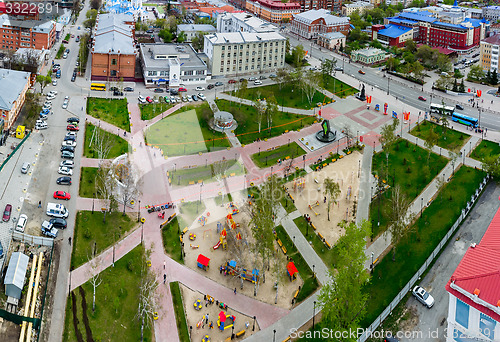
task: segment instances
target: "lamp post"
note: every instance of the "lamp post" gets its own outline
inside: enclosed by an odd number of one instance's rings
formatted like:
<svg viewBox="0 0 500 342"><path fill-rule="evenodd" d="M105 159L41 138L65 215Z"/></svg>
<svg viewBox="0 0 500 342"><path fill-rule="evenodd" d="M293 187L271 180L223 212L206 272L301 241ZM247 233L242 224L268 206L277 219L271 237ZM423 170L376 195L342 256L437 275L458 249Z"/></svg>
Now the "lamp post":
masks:
<svg viewBox="0 0 500 342"><path fill-rule="evenodd" d="M174 163L174 174L176 171L176 163Z"/></svg>
<svg viewBox="0 0 500 342"><path fill-rule="evenodd" d="M293 244L295 248L295 236L293 236Z"/></svg>
<svg viewBox="0 0 500 342"><path fill-rule="evenodd" d="M288 140L288 148L290 144L290 137Z"/></svg>
<svg viewBox="0 0 500 342"><path fill-rule="evenodd" d="M141 245L143 242L143 228L144 224L145 223L141 222Z"/></svg>
<svg viewBox="0 0 500 342"><path fill-rule="evenodd" d="M390 93L390 82L389 84L390 79L391 78L387 77L387 84L388 82L387 91L387 95L391 94Z"/></svg>
<svg viewBox="0 0 500 342"><path fill-rule="evenodd" d="M316 301L313 301L313 324L312 328L314 331L315 323L315 309Z"/></svg>
<svg viewBox="0 0 500 342"><path fill-rule="evenodd" d="M255 326L256 316L253 316L253 321L254 319L253 324L252 332L253 331L255 331Z"/></svg>
<svg viewBox="0 0 500 342"><path fill-rule="evenodd" d="M259 145L258 150L259 151L258 153L260 156L260 149L261 149Z"/></svg>
<svg viewBox="0 0 500 342"><path fill-rule="evenodd" d="M275 338L276 330L275 328L273 331L273 342L275 342Z"/></svg>
<svg viewBox="0 0 500 342"><path fill-rule="evenodd" d="M246 189L247 179L246 181L247 176L245 173L244 178L244 190Z"/></svg>
<svg viewBox="0 0 500 342"><path fill-rule="evenodd" d="M312 268L313 266L313 276L315 279L315 265L313 264Z"/></svg>
<svg viewBox="0 0 500 342"><path fill-rule="evenodd" d="M374 258L374 252L371 252L371 264L370 268L373 268Z"/></svg>
<svg viewBox="0 0 500 342"><path fill-rule="evenodd" d="M421 197L421 208L420 219L422 217L423 207L423 197Z"/></svg>
<svg viewBox="0 0 500 342"><path fill-rule="evenodd" d="M137 221L138 223L140 220L140 206L141 202L142 201L138 200L139 205L138 206Z"/></svg>
<svg viewBox="0 0 500 342"><path fill-rule="evenodd" d="M93 193L92 204L92 215L94 212L94 204L95 196L95 192Z"/></svg>
<svg viewBox="0 0 500 342"><path fill-rule="evenodd" d="M303 165L304 163L303 167L305 170L305 155L303 155Z"/></svg>

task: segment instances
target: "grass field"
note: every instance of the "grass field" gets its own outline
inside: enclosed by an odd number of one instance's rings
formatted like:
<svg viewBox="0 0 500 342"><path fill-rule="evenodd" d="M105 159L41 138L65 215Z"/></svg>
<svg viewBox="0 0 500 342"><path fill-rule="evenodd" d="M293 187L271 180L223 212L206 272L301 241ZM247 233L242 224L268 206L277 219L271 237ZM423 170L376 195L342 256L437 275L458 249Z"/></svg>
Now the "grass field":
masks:
<svg viewBox="0 0 500 342"><path fill-rule="evenodd" d="M327 86L326 87L322 79L322 87L332 93L341 98L345 98L348 96L355 94L359 92L359 90L331 76L327 76L329 77L329 81Z"/></svg>
<svg viewBox="0 0 500 342"><path fill-rule="evenodd" d="M71 262L71 266L73 269L87 262L95 249L95 255L97 255L119 240L122 236L133 228L137 223L128 214L124 216L119 212L106 213L106 222L103 224L103 213L96 206L94 214L90 211L79 211L76 216L75 231L73 241L73 248Z"/></svg>
<svg viewBox="0 0 500 342"><path fill-rule="evenodd" d="M370 294L367 309L367 314L362 323L362 327L368 327L393 299L401 289L421 266L458 218L462 210L484 177L484 172L467 167L461 167L450 181L432 203L423 212L423 216L417 220L413 227L412 233L403 238L396 248L396 255L395 262L392 261L392 250L380 263L375 266L371 283L366 286L366 292Z"/></svg>
<svg viewBox="0 0 500 342"><path fill-rule="evenodd" d="M183 303L182 296L178 282L171 282L169 285L170 287L174 309L179 338L180 342L189 342L190 340L186 318Z"/></svg>
<svg viewBox="0 0 500 342"><path fill-rule="evenodd" d="M96 304L95 311L92 310L93 296L93 287L89 281L73 291L67 299L63 338L63 342L94 341L108 341L135 342L141 340L141 323L136 317L139 301L139 292L141 277L141 271L144 267L145 261L145 255L143 247L139 245L115 263L114 267L109 267L100 274L101 283L96 290ZM144 327L144 342L153 341L151 324ZM75 330L75 323L79 336L78 340Z"/></svg>
<svg viewBox="0 0 500 342"><path fill-rule="evenodd" d="M482 161L483 158L487 156L500 156L500 145L497 143L490 141L485 140L483 139L479 145L472 151L471 158L473 158L477 160Z"/></svg>
<svg viewBox="0 0 500 342"><path fill-rule="evenodd" d="M163 102L158 102L160 103L144 104L139 104L139 108L141 113L141 120L150 120L164 112L173 106L172 104Z"/></svg>
<svg viewBox="0 0 500 342"><path fill-rule="evenodd" d="M181 254L182 248L179 236L180 232L179 224L177 216L168 224L162 228L162 237L164 249L167 254L173 259L178 262L182 264L184 263L183 258Z"/></svg>
<svg viewBox="0 0 500 342"><path fill-rule="evenodd" d="M79 193L80 197L95 198L94 193L96 192L95 187L95 179L97 174L98 168L88 167L82 167L80 176Z"/></svg>
<svg viewBox="0 0 500 342"><path fill-rule="evenodd" d="M336 260L335 247L329 250L315 232L313 228L308 224L305 218L302 216L295 219L294 218L294 222L297 226L301 232L313 248L318 256L322 259L327 267L332 268L335 266Z"/></svg>
<svg viewBox="0 0 500 342"><path fill-rule="evenodd" d="M257 166L261 168L277 164L280 158L285 164L287 159L292 159L307 153L295 142L291 142L290 144L280 146L274 149L270 150L262 151L258 153L251 155L252 159Z"/></svg>
<svg viewBox="0 0 500 342"><path fill-rule="evenodd" d="M234 160L225 160L222 165L220 161L213 164L209 164L206 166L200 166L192 168L178 169L174 172L170 172L169 175L172 185L177 186L185 186L191 184L199 183L199 181L203 181L203 183L208 183L217 181L216 176L218 174L222 171L221 169L225 170L226 177L244 175L246 172L245 166Z"/></svg>
<svg viewBox="0 0 500 342"><path fill-rule="evenodd" d="M87 114L91 115L91 116L109 123L126 131L130 133L130 127L129 116L126 99L110 99L89 97L87 100Z"/></svg>
<svg viewBox="0 0 500 342"><path fill-rule="evenodd" d="M116 135L112 134L97 127L89 123L86 123L84 153L84 157L91 158L98 158L98 154L96 150L90 147L90 143L94 130L96 129L104 133L104 136L108 139L112 141L112 147L107 155L106 159L114 158L128 152L128 142L122 138ZM95 144L95 141L92 142Z"/></svg>
<svg viewBox="0 0 500 342"><path fill-rule="evenodd" d="M391 147L388 160L389 172L386 172L387 167L386 154L382 151L374 155L372 161L372 172L377 174L392 187L380 196L371 202L369 219L371 220L374 237L387 229L390 206L393 188L393 184L400 185L402 191L406 198L412 201L418 196L432 179L439 174L447 163L447 159L441 156L432 153L427 164L428 151L413 144L405 140L401 139ZM372 189L372 194L376 194L376 189ZM379 204L380 206L380 222L379 219Z"/></svg>
<svg viewBox="0 0 500 342"><path fill-rule="evenodd" d="M149 145L157 146L162 150L164 155L173 156L208 152L230 147L230 144L225 134L211 130L208 123L213 116L211 109L206 102L198 106L184 106L174 114L172 114L149 127L146 132L146 140Z"/></svg>
<svg viewBox="0 0 500 342"><path fill-rule="evenodd" d="M411 134L421 139L426 140L432 128L434 132L438 134L439 138L436 146L456 152L458 152L462 146L466 143L470 136L464 133L454 130L449 127L446 130L446 135L444 132L442 126L432 122L428 121L424 121L411 130Z"/></svg>
<svg viewBox="0 0 500 342"><path fill-rule="evenodd" d="M271 130L267 129L267 122L265 117L262 118L261 129L260 134L256 108L253 106L242 105L229 101L220 99L216 101L218 108L222 111L227 111L234 115L234 119L238 122L238 126L235 132L241 144L249 144L259 139L269 138L280 135L288 131L297 130L309 125L313 124L316 119L312 116L297 115L289 113L278 112L273 116Z"/></svg>
<svg viewBox="0 0 500 342"><path fill-rule="evenodd" d="M64 53L66 48L64 44L61 44L61 45L56 54L56 59L60 59Z"/></svg>

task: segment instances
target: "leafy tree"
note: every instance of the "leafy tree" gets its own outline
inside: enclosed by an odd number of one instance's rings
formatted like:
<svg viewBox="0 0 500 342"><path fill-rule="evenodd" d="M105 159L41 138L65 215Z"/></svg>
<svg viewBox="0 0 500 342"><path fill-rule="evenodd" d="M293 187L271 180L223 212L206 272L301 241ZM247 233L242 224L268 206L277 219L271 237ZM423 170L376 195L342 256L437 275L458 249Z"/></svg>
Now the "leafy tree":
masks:
<svg viewBox="0 0 500 342"><path fill-rule="evenodd" d="M457 92L458 92L458 86L457 79L454 79L454 81L452 91Z"/></svg>
<svg viewBox="0 0 500 342"><path fill-rule="evenodd" d="M481 66L476 64L471 66L468 74L467 78L471 80L481 81L484 79L485 75L485 74Z"/></svg>
<svg viewBox="0 0 500 342"><path fill-rule="evenodd" d="M423 81L424 76L423 72L424 68L420 62L415 61L411 66L415 78L416 78Z"/></svg>
<svg viewBox="0 0 500 342"><path fill-rule="evenodd" d="M441 77L435 82L435 87L439 89L446 90L447 90L452 86L452 82L450 77L443 76L439 76Z"/></svg>
<svg viewBox="0 0 500 342"><path fill-rule="evenodd" d="M84 27L92 29L95 25L97 16L98 13L96 9L92 9L88 11L87 10L86 16L87 20L83 23Z"/></svg>
<svg viewBox="0 0 500 342"><path fill-rule="evenodd" d="M498 77L496 69L494 69L491 75L490 82L491 85L497 85L498 83Z"/></svg>
<svg viewBox="0 0 500 342"><path fill-rule="evenodd" d="M433 58L434 53L432 48L426 45L421 45L417 50L416 55L417 59L418 59L422 60L424 64L428 65Z"/></svg>
<svg viewBox="0 0 500 342"><path fill-rule="evenodd" d="M163 30L160 30L159 34L158 34L160 38L161 38L167 43L171 42L173 38L173 35L170 30L166 29L161 29Z"/></svg>
<svg viewBox="0 0 500 342"><path fill-rule="evenodd" d="M266 99L266 105L267 103L266 111L267 121L268 125L269 135L271 134L271 130L273 119L277 114L279 112L278 108L278 104L276 98L272 95Z"/></svg>
<svg viewBox="0 0 500 342"><path fill-rule="evenodd" d="M287 38L285 44L285 52L286 54L290 54L290 48L291 50L289 38Z"/></svg>
<svg viewBox="0 0 500 342"><path fill-rule="evenodd" d="M40 84L41 88L41 92L43 92L44 88L48 85L51 84L52 80L50 76L38 75L36 77L36 82Z"/></svg>
<svg viewBox="0 0 500 342"><path fill-rule="evenodd" d="M302 78L301 87L306 95L309 104L311 105L315 94L317 90L316 90L319 86L320 76L318 72L312 70L308 70L306 73L304 78Z"/></svg>
<svg viewBox="0 0 500 342"><path fill-rule="evenodd" d="M449 123L446 117L444 116L443 115L440 119L440 120L442 127L443 135L444 140L446 140L446 136L447 130L449 126Z"/></svg>
<svg viewBox="0 0 500 342"><path fill-rule="evenodd" d="M437 144L439 137L439 135L435 132L434 128L431 128L428 135L425 140L424 142L424 146L428 149L429 153L428 152L427 166L429 166L430 156L432 152L433 147Z"/></svg>
<svg viewBox="0 0 500 342"><path fill-rule="evenodd" d="M330 80L337 62L336 59L323 59L321 65L321 73L323 81L323 85L324 87L328 87Z"/></svg>
<svg viewBox="0 0 500 342"><path fill-rule="evenodd" d="M264 115L266 112L266 107L267 107L265 102L259 99L260 96L256 96L258 97L257 100L254 101L254 105L256 109L257 114L257 118L259 130L259 133L261 133L261 127L262 119Z"/></svg>
<svg viewBox="0 0 500 342"><path fill-rule="evenodd" d="M450 60L447 56L443 54L439 54L436 61L437 68L442 72L447 72L451 70L451 62Z"/></svg>
<svg viewBox="0 0 500 342"><path fill-rule="evenodd" d="M92 9L94 10L98 10L101 6L101 0L91 0L90 4L91 8Z"/></svg>
<svg viewBox="0 0 500 342"><path fill-rule="evenodd" d="M292 53L291 54L293 59L293 63L296 68L300 68L304 65L304 61L305 51L303 46L301 45L297 45L292 49Z"/></svg>
<svg viewBox="0 0 500 342"><path fill-rule="evenodd" d="M491 72L492 71L488 70L485 77L486 81L486 82L491 84L492 83L491 80Z"/></svg>
<svg viewBox="0 0 500 342"><path fill-rule="evenodd" d="M399 124L399 119L395 118L392 123L388 123L383 126L382 127L380 134L379 141L381 143L386 156L387 169L388 171L388 165L389 151L392 145L396 142L398 138L395 133Z"/></svg>
<svg viewBox="0 0 500 342"><path fill-rule="evenodd" d="M370 43L370 47L371 46L375 48L382 49L383 47L383 46L379 41L375 39L376 40L374 40Z"/></svg>
<svg viewBox="0 0 500 342"><path fill-rule="evenodd" d="M399 59L397 59L391 56L391 57L388 58L386 62L386 65L389 70L389 71L393 71L397 70L400 64L400 63Z"/></svg>
<svg viewBox="0 0 500 342"><path fill-rule="evenodd" d="M184 32L180 32L178 36L177 37L177 42L180 43L184 43L182 42L186 41L186 36Z"/></svg>
<svg viewBox="0 0 500 342"><path fill-rule="evenodd" d="M464 81L463 78L459 86L459 92L463 92L461 93L465 92L465 88Z"/></svg>
<svg viewBox="0 0 500 342"><path fill-rule="evenodd" d="M401 239L408 233L409 225L415 216L408 210L410 206L411 202L404 194L398 183L395 187L392 192L392 197L390 203L390 222L391 242L393 246L393 255L392 259L395 260L396 247Z"/></svg>
<svg viewBox="0 0 500 342"><path fill-rule="evenodd" d="M199 51L203 51L204 47L204 33L202 32L197 32L195 36L192 40L192 45L195 50Z"/></svg>
<svg viewBox="0 0 500 342"><path fill-rule="evenodd" d="M403 57L406 63L411 64L415 62L415 56L410 51L407 51L403 52Z"/></svg>
<svg viewBox="0 0 500 342"><path fill-rule="evenodd" d="M277 70L275 79L274 79L277 84L278 82L279 88L281 90L283 86L286 82L288 79L288 72L283 68Z"/></svg>
<svg viewBox="0 0 500 342"><path fill-rule="evenodd" d="M416 43L411 39L406 41L405 42L405 50L411 52L411 53L415 53L417 50Z"/></svg>
<svg viewBox="0 0 500 342"><path fill-rule="evenodd" d="M366 305L368 298L368 294L364 291L363 287L369 280L369 276L364 267L367 257L364 250L366 244L365 240L369 233L370 229L370 225L367 221L363 221L358 227L354 222L346 223L342 223L341 227L345 229L345 233L339 240L336 246L338 258L336 265L336 269L329 272L330 280L321 289L318 299L323 315L323 319L327 322L327 326L335 331L349 332L357 329L360 321L364 316L366 312ZM343 339L343 341L352 341L347 339Z"/></svg>
<svg viewBox="0 0 500 342"><path fill-rule="evenodd" d="M328 217L328 221L330 221L330 215L329 215L332 204L336 203L339 196L340 196L341 192L339 184L332 179L327 177L324 181L325 188L324 190L324 194L327 198L328 203L327 210Z"/></svg>
<svg viewBox="0 0 500 342"><path fill-rule="evenodd" d="M500 178L500 156L491 155L490 156L486 156L482 161L482 169L486 172L492 176L497 180L499 180Z"/></svg>

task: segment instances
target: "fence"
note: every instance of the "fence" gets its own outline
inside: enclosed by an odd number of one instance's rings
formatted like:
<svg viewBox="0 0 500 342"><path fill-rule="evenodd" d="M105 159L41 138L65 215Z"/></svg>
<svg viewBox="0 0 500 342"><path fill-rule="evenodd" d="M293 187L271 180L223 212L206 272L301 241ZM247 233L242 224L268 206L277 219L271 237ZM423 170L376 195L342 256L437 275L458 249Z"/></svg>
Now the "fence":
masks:
<svg viewBox="0 0 500 342"><path fill-rule="evenodd" d="M17 231L13 231L12 238L17 241L19 241L23 243L27 243L33 245L41 245L46 246L53 247L54 243L54 239L40 236L36 236L25 234Z"/></svg>
<svg viewBox="0 0 500 342"><path fill-rule="evenodd" d="M0 166L0 172L1 172L4 166L12 157L18 150L20 148L30 135L31 133L31 131L28 131L26 135L23 139L9 155Z"/></svg>
<svg viewBox="0 0 500 342"><path fill-rule="evenodd" d="M426 271L428 267L434 260L441 250L447 243L450 237L454 234L456 230L469 213L480 194L489 180L489 176L486 176L480 184L479 187L472 196L470 201L467 204L466 208L462 209L460 216L453 225L421 267L387 307L363 333L357 340L359 342L365 342L370 336L391 313L392 311L400 302L412 288L422 274Z"/></svg>

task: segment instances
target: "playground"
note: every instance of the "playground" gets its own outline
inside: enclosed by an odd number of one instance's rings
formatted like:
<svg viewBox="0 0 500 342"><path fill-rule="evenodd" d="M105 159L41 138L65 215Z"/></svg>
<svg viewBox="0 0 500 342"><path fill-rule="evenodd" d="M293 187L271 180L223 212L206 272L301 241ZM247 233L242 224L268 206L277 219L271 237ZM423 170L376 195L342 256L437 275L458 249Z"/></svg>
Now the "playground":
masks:
<svg viewBox="0 0 500 342"><path fill-rule="evenodd" d="M255 243L250 228L250 215L245 201L227 203L222 206L214 206L206 202L207 208L189 228L185 228L183 238L185 255L185 265L205 276L231 289L236 289L238 295L244 294L250 297L254 297L261 301L271 304L275 304L276 294L275 282L277 281L276 268L279 274L277 305L287 309L292 307L291 301L293 295L303 283L298 273L289 278L287 271L287 262L286 257L275 241L275 254L271 258L269 268L262 272L262 259L254 250Z"/></svg>
<svg viewBox="0 0 500 342"><path fill-rule="evenodd" d="M303 177L298 178L286 184L289 193L295 201L295 205L302 215L306 215L311 224L311 231L313 231L324 241L326 246L332 248L343 233L343 229L337 226L343 220L351 221L356 219L353 213L354 204L358 199L359 183L358 170L362 157L361 153L356 151L323 167L321 170L309 173ZM341 193L337 200L337 203L332 204L330 211L330 222L328 218L327 208L328 202L325 203L324 182L326 178L332 179L339 184Z"/></svg>
<svg viewBox="0 0 500 342"><path fill-rule="evenodd" d="M253 332L253 318L245 315L229 307L224 303L218 302L217 297L212 294L204 294L190 289L184 285L180 284L188 327L192 325L191 337L191 341L201 341L207 334L210 338L210 341L223 341L231 337L234 323L234 334L243 337L247 337L259 331L258 322L255 323L255 329ZM240 333L244 330L243 334Z"/></svg>

